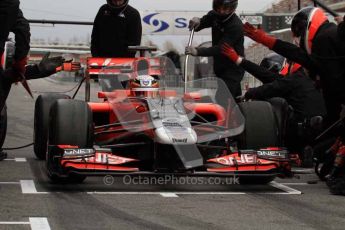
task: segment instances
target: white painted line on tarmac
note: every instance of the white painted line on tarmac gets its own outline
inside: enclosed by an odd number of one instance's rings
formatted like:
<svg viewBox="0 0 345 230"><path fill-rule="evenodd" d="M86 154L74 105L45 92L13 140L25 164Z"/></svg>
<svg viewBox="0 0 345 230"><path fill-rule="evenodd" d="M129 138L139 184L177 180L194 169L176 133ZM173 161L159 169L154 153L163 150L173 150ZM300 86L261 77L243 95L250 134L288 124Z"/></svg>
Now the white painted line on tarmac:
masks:
<svg viewBox="0 0 345 230"><path fill-rule="evenodd" d="M163 194L167 194L184 195L243 195L247 193L241 192L181 192L177 191L169 192L165 192L163 193L158 191L156 192L99 192L95 191L93 192L87 192L87 194L92 195L159 195L163 196Z"/></svg>
<svg viewBox="0 0 345 230"><path fill-rule="evenodd" d="M15 184L16 185L21 183L18 182L0 182L0 186L2 184L6 185L10 185Z"/></svg>
<svg viewBox="0 0 345 230"><path fill-rule="evenodd" d="M51 230L51 229L48 222L47 218L40 218L34 217L36 218L29 218L29 220L31 227L32 230Z"/></svg>
<svg viewBox="0 0 345 230"><path fill-rule="evenodd" d="M8 161L23 162L27 162L26 158L10 158L9 159L5 159L3 160Z"/></svg>
<svg viewBox="0 0 345 230"><path fill-rule="evenodd" d="M302 174L313 174L315 172L314 169L292 169L292 172L297 174L301 173Z"/></svg>
<svg viewBox="0 0 345 230"><path fill-rule="evenodd" d="M175 198L179 196L175 193L160 193L161 196L167 198Z"/></svg>
<svg viewBox="0 0 345 230"><path fill-rule="evenodd" d="M146 192L132 192L128 191L114 192L109 191L107 192L101 192L95 191L91 192L87 192L87 194L92 195L159 195L163 197L179 197L179 195L247 195L257 194L276 195L300 195L303 193L302 192L296 189L286 186L289 185L309 185L306 183L279 183L274 181L268 184L269 185L281 191L273 192L272 191L266 192L257 192L253 191L243 192L201 192L195 191L191 192L175 191L164 192L160 191Z"/></svg>
<svg viewBox="0 0 345 230"><path fill-rule="evenodd" d="M38 192L36 188L33 180L20 180L20 183L23 195L24 194L48 194L48 192Z"/></svg>
<svg viewBox="0 0 345 230"><path fill-rule="evenodd" d="M284 192L181 192L177 191L165 192L158 192L160 191L154 192L96 192L98 191L91 192L87 192L87 194L92 195L160 195L163 197L178 197L178 195L239 195L254 194L275 195L300 195L303 193L300 191L292 188L280 183L275 182L271 182L269 185L273 187L283 191ZM297 183L290 183L294 185ZM303 184L304 186L304 183L300 183L298 184Z"/></svg>
<svg viewBox="0 0 345 230"><path fill-rule="evenodd" d="M301 195L302 193L301 191L295 190L297 191L285 192L286 191L282 192L249 192L246 194L255 195ZM282 188L281 190L283 190Z"/></svg>
<svg viewBox="0 0 345 230"><path fill-rule="evenodd" d="M176 194L181 195L244 195L247 193L243 192L175 192Z"/></svg>
<svg viewBox="0 0 345 230"><path fill-rule="evenodd" d="M247 194L254 195L300 195L303 193L294 193L278 192L261 192L257 193L253 192L251 192Z"/></svg>
<svg viewBox="0 0 345 230"><path fill-rule="evenodd" d="M27 162L26 158L15 158L15 161L18 162Z"/></svg>
<svg viewBox="0 0 345 230"><path fill-rule="evenodd" d="M0 225L30 225L31 229L34 230L51 230L51 229L48 222L47 218L43 218L31 217L29 218L29 222L13 221L6 221L0 222Z"/></svg>
<svg viewBox="0 0 345 230"><path fill-rule="evenodd" d="M31 223L29 222L0 222L0 225L28 225Z"/></svg>
<svg viewBox="0 0 345 230"><path fill-rule="evenodd" d="M7 158L2 161L15 161L15 159L13 158Z"/></svg>
<svg viewBox="0 0 345 230"><path fill-rule="evenodd" d="M299 195L303 193L300 191L287 186L276 182L274 181L272 182L270 182L269 185L271 185L271 186L284 191L288 194L291 195ZM272 194L276 194L278 193L274 193Z"/></svg>
<svg viewBox="0 0 345 230"><path fill-rule="evenodd" d="M87 194L92 195L157 195L158 193L158 195L162 192L99 192L95 191L93 192L87 192Z"/></svg>
<svg viewBox="0 0 345 230"><path fill-rule="evenodd" d="M311 185L307 183L280 183L280 184L285 185L289 186L287 185L294 186L300 186Z"/></svg>

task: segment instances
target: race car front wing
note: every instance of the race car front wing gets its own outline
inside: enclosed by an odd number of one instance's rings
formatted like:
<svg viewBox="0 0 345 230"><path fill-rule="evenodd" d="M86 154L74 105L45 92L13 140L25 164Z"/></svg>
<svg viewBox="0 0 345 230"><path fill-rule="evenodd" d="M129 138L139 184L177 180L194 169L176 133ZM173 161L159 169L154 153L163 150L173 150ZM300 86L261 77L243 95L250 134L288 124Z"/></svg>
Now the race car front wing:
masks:
<svg viewBox="0 0 345 230"><path fill-rule="evenodd" d="M213 158L206 161L204 167L199 169L186 171L185 173L171 173L175 175L178 174L182 176L218 176L251 175L255 176L266 175L275 175L283 177L288 177L292 176L291 169L291 161L295 159L290 158L288 152L284 149L272 148L267 149L253 150L244 150ZM112 149L80 148L77 146L70 146L61 145L57 146L50 146L49 149L51 157L50 161L54 164L51 168L61 174L61 172L71 172L90 175L105 175L109 174L116 175L127 175L131 174L136 175L158 175L162 173L154 172L143 172L136 166L139 161L138 159L124 157L115 154Z"/></svg>

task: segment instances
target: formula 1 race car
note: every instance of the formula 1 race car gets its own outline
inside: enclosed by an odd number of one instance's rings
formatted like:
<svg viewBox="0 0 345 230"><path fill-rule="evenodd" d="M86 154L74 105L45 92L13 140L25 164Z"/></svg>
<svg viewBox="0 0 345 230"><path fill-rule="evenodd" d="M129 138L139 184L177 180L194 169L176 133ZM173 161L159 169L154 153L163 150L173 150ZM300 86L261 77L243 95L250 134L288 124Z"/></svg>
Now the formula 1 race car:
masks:
<svg viewBox="0 0 345 230"><path fill-rule="evenodd" d="M80 182L90 175L112 175L116 176L133 175L142 175L153 176L171 174L178 176L239 176L240 182L268 183L278 176L291 176L290 158L287 150L279 147L279 128L271 104L263 101L244 102L237 104L223 81L213 76L193 81L183 81L171 60L164 57L138 57L136 58L89 58L87 62L86 77L86 101L75 100L66 95L54 94L44 94L39 96L35 104L34 148L36 156L40 159L46 159L48 177L55 182ZM99 102L89 102L90 88L89 78L97 77L101 89L98 93Z"/></svg>

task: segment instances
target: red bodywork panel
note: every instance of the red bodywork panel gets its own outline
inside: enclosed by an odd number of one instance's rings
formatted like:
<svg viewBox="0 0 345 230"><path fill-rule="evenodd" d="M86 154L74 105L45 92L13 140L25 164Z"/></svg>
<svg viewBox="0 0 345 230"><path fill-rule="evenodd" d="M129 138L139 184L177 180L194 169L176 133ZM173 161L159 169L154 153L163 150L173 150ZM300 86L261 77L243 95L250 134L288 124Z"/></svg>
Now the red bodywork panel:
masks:
<svg viewBox="0 0 345 230"><path fill-rule="evenodd" d="M92 102L88 103L93 113L104 113L108 114L109 118L109 123L113 123L120 122L121 124L121 119L118 118L114 112L115 111L119 111L120 114L125 114L131 110L137 110L134 114L135 120L142 120L140 130L144 130L147 135L153 138L152 133L152 127L148 126L150 119L148 115L149 111L145 103L140 100L136 100L134 96L130 90L116 90L112 92L99 92L98 94L99 98L106 98L107 100L98 103ZM216 118L216 125L223 126L225 125L226 117L226 112L224 108L219 105L211 103L197 103L197 102L201 95L194 93L187 94L188 99L194 99L196 102L185 102L184 105L186 109L194 112L203 116L207 115L211 115ZM159 91L160 97L164 97L176 96L176 91L172 90L164 90ZM120 133L112 134L103 134L95 139L98 141L116 137ZM124 129L120 126L107 129L109 130ZM123 102L123 100L130 98L130 102ZM102 131L101 129L97 131Z"/></svg>
<svg viewBox="0 0 345 230"><path fill-rule="evenodd" d="M290 166L288 159L284 161L278 161L262 159L257 157L257 155L244 153L240 154L236 152L231 154L211 159L206 162L212 163L216 163L217 167L208 168L207 171L210 172L245 172L249 171L253 172L260 172L271 171L282 167L290 170L289 166ZM272 150L279 150L276 148L272 148Z"/></svg>
<svg viewBox="0 0 345 230"><path fill-rule="evenodd" d="M122 165L131 162L138 161L135 159L127 158L115 155L111 153L99 152L95 152L95 156L76 159L70 158L62 158L60 163L62 167L67 168L72 168L80 170L98 170L107 171L105 170L112 171L119 171L134 172L139 171L139 169L135 167L131 167L121 166Z"/></svg>
<svg viewBox="0 0 345 230"><path fill-rule="evenodd" d="M131 69L133 64L135 60L134 58L88 58L87 62L87 66L89 75L104 74L120 74L122 69ZM112 68L112 67L116 67L117 68Z"/></svg>
<svg viewBox="0 0 345 230"><path fill-rule="evenodd" d="M119 74L124 72L124 70L128 70L133 73L135 73L137 68L137 63L143 60L147 62L148 66L148 75L161 75L159 58L143 58L145 57L139 58L99 58L87 58L87 67L89 75L106 74Z"/></svg>
<svg viewBox="0 0 345 230"><path fill-rule="evenodd" d="M186 102L188 103L184 103L186 109L190 110L197 114L199 114L202 116L208 115L212 115L215 117L216 117L217 122L216 125L223 126L224 126L226 119L226 113L225 109L221 106L217 104L211 103L194 103Z"/></svg>

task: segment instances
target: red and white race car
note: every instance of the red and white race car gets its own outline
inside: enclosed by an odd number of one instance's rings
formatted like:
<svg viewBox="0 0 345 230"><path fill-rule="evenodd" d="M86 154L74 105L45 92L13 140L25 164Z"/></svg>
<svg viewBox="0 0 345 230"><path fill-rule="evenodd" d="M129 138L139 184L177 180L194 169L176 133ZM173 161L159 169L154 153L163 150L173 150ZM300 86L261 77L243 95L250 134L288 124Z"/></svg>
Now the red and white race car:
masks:
<svg viewBox="0 0 345 230"><path fill-rule="evenodd" d="M162 57L139 57L137 58L91 58L87 60L86 81L86 101L75 100L66 95L54 94L43 94L38 97L35 107L35 118L34 147L36 156L40 159L46 159L48 176L54 181L82 182L87 175L148 175L162 175L171 174L179 176L239 176L241 182L268 183L278 176L291 176L290 158L288 152L279 146L279 129L271 104L261 101L244 102L237 104L223 81L212 76L208 78L184 82L170 59ZM97 77L101 89L98 93L99 102L89 102L90 88L89 78Z"/></svg>

